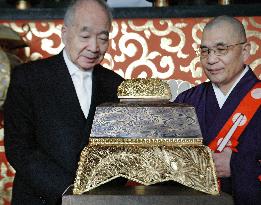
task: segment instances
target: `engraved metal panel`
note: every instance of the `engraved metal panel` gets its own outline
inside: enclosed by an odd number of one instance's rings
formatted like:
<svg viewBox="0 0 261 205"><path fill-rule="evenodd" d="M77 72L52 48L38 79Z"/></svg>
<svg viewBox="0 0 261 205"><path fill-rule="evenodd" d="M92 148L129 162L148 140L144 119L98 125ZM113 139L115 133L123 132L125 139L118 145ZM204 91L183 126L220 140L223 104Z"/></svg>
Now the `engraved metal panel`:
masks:
<svg viewBox="0 0 261 205"><path fill-rule="evenodd" d="M200 128L194 108L187 106L178 106L171 103L164 103L128 102L116 104L107 104L97 107L94 119L91 133L91 137L112 137L135 138L188 138L201 137L201 133Z"/></svg>

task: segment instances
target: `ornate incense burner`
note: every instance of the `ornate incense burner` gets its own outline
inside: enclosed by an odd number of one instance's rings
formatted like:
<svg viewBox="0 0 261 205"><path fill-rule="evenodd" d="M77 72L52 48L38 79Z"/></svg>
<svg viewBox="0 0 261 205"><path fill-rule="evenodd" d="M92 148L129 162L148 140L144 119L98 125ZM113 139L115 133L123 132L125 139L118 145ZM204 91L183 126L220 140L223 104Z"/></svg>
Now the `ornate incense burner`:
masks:
<svg viewBox="0 0 261 205"><path fill-rule="evenodd" d="M89 143L82 152L74 185L74 194L81 194L99 186L118 177L123 177L135 181L144 185L148 185L171 180L176 181L186 186L211 194L219 194L216 175L210 150L206 146L202 145L202 138L200 129L194 108L190 106L171 103L167 100L171 98L170 91L168 85L163 81L156 79L136 79L134 80L127 80L120 85L118 89L118 95L121 100L121 103L109 103L103 104L97 107L94 119Z"/></svg>

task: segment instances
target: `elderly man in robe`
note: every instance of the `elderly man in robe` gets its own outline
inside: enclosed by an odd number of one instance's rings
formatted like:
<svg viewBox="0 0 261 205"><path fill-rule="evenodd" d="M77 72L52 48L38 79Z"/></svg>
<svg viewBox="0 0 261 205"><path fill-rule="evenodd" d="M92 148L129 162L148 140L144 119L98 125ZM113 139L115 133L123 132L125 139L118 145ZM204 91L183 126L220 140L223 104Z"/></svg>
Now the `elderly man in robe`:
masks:
<svg viewBox="0 0 261 205"><path fill-rule="evenodd" d="M209 146L213 151L213 157L216 168L217 174L221 182L221 190L232 194L236 205L256 205L261 204L261 184L258 178L261 173L261 169L259 160L261 159L261 112L260 107L261 99L260 92L261 88L260 81L255 75L249 66L244 64L250 55L250 44L247 42L245 30L241 22L232 17L226 16L220 16L211 20L205 27L203 31L203 36L200 49L200 58L202 66L206 75L210 81L203 83L188 90L180 94L174 102L191 104L195 107L202 132L204 144ZM223 142L223 149L219 148Z"/></svg>

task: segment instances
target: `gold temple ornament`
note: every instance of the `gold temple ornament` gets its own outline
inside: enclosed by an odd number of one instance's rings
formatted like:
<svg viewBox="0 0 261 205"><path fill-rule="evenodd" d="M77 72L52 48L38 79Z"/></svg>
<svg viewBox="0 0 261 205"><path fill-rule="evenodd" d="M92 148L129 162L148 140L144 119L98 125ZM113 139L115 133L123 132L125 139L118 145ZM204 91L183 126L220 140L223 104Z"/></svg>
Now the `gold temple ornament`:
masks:
<svg viewBox="0 0 261 205"><path fill-rule="evenodd" d="M30 8L31 6L30 2L26 0L18 0L16 3L16 8L20 10L25 10Z"/></svg>
<svg viewBox="0 0 261 205"><path fill-rule="evenodd" d="M210 149L202 144L202 136L194 107L186 105L174 104L167 101L171 98L169 85L160 79L134 79L132 80L127 80L120 85L118 89L118 96L122 101L119 103L105 103L97 107L93 122L89 143L82 151L72 193L77 194L82 194L100 186L119 177L123 177L130 180L137 182L146 186L158 183L172 180L191 188L210 194L215 195L219 194L216 172Z"/></svg>
<svg viewBox="0 0 261 205"><path fill-rule="evenodd" d="M221 5L229 5L233 3L233 0L218 0L218 3Z"/></svg>
<svg viewBox="0 0 261 205"><path fill-rule="evenodd" d="M169 6L169 0L154 0L153 2L153 6L156 7L165 7Z"/></svg>
<svg viewBox="0 0 261 205"><path fill-rule="evenodd" d="M122 99L126 99L130 100L133 99L137 101L138 100L146 99L155 100L169 100L171 97L171 92L167 83L159 79L155 78L148 79L142 78L138 78L136 79L128 79L123 82L118 88L118 98Z"/></svg>

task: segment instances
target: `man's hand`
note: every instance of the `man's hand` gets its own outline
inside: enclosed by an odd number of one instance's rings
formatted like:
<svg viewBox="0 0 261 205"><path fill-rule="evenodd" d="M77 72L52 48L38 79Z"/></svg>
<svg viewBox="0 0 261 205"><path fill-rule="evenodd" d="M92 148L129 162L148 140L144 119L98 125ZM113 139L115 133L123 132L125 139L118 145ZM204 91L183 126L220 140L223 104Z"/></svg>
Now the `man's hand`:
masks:
<svg viewBox="0 0 261 205"><path fill-rule="evenodd" d="M232 151L229 147L225 147L223 151L220 153L213 153L213 158L215 165L218 177L230 177L231 173L230 165L230 161L232 153Z"/></svg>

